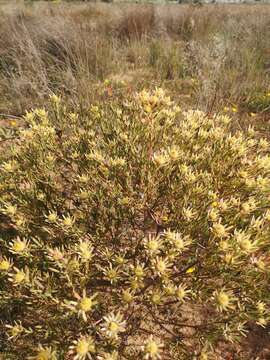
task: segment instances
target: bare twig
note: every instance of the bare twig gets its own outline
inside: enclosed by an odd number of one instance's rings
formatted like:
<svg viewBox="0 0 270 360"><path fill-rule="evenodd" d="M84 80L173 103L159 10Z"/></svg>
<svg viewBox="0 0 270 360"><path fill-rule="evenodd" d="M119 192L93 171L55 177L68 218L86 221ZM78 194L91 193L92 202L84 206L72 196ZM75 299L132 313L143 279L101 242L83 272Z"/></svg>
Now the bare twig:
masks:
<svg viewBox="0 0 270 360"><path fill-rule="evenodd" d="M0 117L5 117L5 120L9 120L18 119L22 120L24 118L22 117L8 114L0 113Z"/></svg>

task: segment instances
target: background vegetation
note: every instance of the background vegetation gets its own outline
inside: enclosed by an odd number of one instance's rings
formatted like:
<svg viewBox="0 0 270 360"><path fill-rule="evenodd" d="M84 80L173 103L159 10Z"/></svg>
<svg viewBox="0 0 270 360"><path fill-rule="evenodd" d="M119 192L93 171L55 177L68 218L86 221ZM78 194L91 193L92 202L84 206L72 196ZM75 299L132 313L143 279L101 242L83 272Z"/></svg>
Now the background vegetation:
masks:
<svg viewBox="0 0 270 360"><path fill-rule="evenodd" d="M115 96L114 84L122 84L127 89L137 89L158 85L166 88L183 103L209 111L237 105L240 112L264 114L269 108L269 76L270 60L269 19L270 7L266 5L209 5L205 6L173 5L149 5L60 3L35 2L31 5L10 4L1 7L0 44L0 112L10 112L21 115L25 110L43 102L51 92L59 93L76 103L87 104L99 95L106 79L109 96Z"/></svg>

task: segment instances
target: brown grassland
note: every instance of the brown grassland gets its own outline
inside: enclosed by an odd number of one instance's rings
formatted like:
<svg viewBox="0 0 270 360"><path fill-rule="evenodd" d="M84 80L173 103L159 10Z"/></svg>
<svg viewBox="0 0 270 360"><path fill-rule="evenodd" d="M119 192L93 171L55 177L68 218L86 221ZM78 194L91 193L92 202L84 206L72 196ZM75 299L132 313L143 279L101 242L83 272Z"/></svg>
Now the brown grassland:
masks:
<svg viewBox="0 0 270 360"><path fill-rule="evenodd" d="M117 95L122 87L131 91L148 87L163 86L182 104L208 111L219 110L229 107L229 111L238 112L246 118L255 114L262 118L266 118L270 103L269 90L270 62L270 6L261 4L255 5L207 5L203 6L181 5L100 4L82 3L50 3L39 1L25 5L20 2L13 2L1 6L0 39L0 112L20 115L26 110L43 103L51 93L57 93L77 104L87 104L101 94L107 96Z"/></svg>

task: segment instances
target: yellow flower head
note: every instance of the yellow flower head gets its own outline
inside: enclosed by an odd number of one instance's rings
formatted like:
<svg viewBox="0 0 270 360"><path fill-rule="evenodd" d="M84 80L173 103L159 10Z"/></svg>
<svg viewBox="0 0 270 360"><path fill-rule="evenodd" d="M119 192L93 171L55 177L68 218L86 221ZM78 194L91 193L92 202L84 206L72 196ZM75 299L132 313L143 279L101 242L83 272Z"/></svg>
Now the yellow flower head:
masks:
<svg viewBox="0 0 270 360"><path fill-rule="evenodd" d="M159 257L158 257L154 260L153 264L154 268L158 275L163 276L161 275L165 275L168 271L170 266L170 264L167 259L163 259Z"/></svg>
<svg viewBox="0 0 270 360"><path fill-rule="evenodd" d="M16 214L17 210L17 207L13 205L9 204L8 203L4 209L3 209L5 214L11 217L12 217Z"/></svg>
<svg viewBox="0 0 270 360"><path fill-rule="evenodd" d="M236 230L235 234L235 238L238 244L238 245L243 252L248 253L255 251L257 248L256 243L251 241L250 239L250 235L243 232L237 232Z"/></svg>
<svg viewBox="0 0 270 360"><path fill-rule="evenodd" d="M168 154L162 153L157 153L153 155L153 160L156 165L161 167L162 166L166 165L168 163L169 159L170 158L166 155Z"/></svg>
<svg viewBox="0 0 270 360"><path fill-rule="evenodd" d="M36 360L56 360L56 355L55 351L54 351L49 347L43 347L41 345L37 351L37 355L31 358L31 359Z"/></svg>
<svg viewBox="0 0 270 360"><path fill-rule="evenodd" d="M222 312L223 311L228 311L228 310L233 308L234 307L232 303L233 303L235 299L230 292L226 292L226 291L222 289L221 291L215 291L214 293L214 297L218 310Z"/></svg>
<svg viewBox="0 0 270 360"><path fill-rule="evenodd" d="M145 112L150 113L152 112L152 108L150 104L146 104L144 107Z"/></svg>
<svg viewBox="0 0 270 360"><path fill-rule="evenodd" d="M15 286L20 285L29 281L29 271L28 269L24 270L20 270L16 268L14 268L15 272L10 277L10 281L12 281Z"/></svg>
<svg viewBox="0 0 270 360"><path fill-rule="evenodd" d="M50 100L57 105L61 102L61 98L55 94L51 94L53 95L50 95Z"/></svg>
<svg viewBox="0 0 270 360"><path fill-rule="evenodd" d="M12 161L8 161L4 163L3 162L2 169L3 171L11 173L15 171L16 170L18 166L18 162L14 160L10 160Z"/></svg>
<svg viewBox="0 0 270 360"><path fill-rule="evenodd" d="M256 208L256 206L255 202L251 199L250 201L247 201L241 204L241 215L248 215L252 213Z"/></svg>
<svg viewBox="0 0 270 360"><path fill-rule="evenodd" d="M171 243L175 250L176 250L179 252L181 252L185 250L191 243L191 239L187 238L189 237L183 237L180 233L167 230L169 231L165 231L164 234L165 238Z"/></svg>
<svg viewBox="0 0 270 360"><path fill-rule="evenodd" d="M147 250L151 253L155 253L159 252L159 251L161 247L161 241L159 237L157 237L149 235L149 238L145 239L144 240L144 245Z"/></svg>
<svg viewBox="0 0 270 360"><path fill-rule="evenodd" d="M187 287L185 285L181 284L180 284L176 290L175 296L176 295L178 301L184 301L184 300L187 296L190 291L191 290L187 290Z"/></svg>
<svg viewBox="0 0 270 360"><path fill-rule="evenodd" d="M18 271L14 276L14 282L16 283L20 283L24 281L25 279L25 273L22 271Z"/></svg>
<svg viewBox="0 0 270 360"><path fill-rule="evenodd" d="M128 288L126 291L125 289L122 293L122 297L123 301L127 304L129 304L134 300L134 296L130 290Z"/></svg>
<svg viewBox="0 0 270 360"><path fill-rule="evenodd" d="M208 360L209 359L208 354L204 351L203 350L200 354L199 359L197 360Z"/></svg>
<svg viewBox="0 0 270 360"><path fill-rule="evenodd" d="M225 253L222 257L222 261L224 261L227 266L236 264L238 257L232 253L230 252Z"/></svg>
<svg viewBox="0 0 270 360"><path fill-rule="evenodd" d="M229 245L228 241L224 240L221 240L219 243L219 249L223 251L227 251L229 249Z"/></svg>
<svg viewBox="0 0 270 360"><path fill-rule="evenodd" d="M267 310L266 309L265 303L264 303L260 301L258 301L256 305L256 309L257 309L259 313L263 313Z"/></svg>
<svg viewBox="0 0 270 360"><path fill-rule="evenodd" d="M108 337L117 339L119 334L120 333L125 331L125 321L123 321L123 317L120 313L114 314L112 313L107 316L104 316L104 320L102 328L102 330Z"/></svg>
<svg viewBox="0 0 270 360"><path fill-rule="evenodd" d="M176 287L173 283L169 282L164 286L164 291L167 296L171 296L175 295L177 287L176 289Z"/></svg>
<svg viewBox="0 0 270 360"><path fill-rule="evenodd" d="M110 353L108 352L103 352L100 356L99 355L97 359L100 360L117 360L118 358L118 352L116 351L114 351Z"/></svg>
<svg viewBox="0 0 270 360"><path fill-rule="evenodd" d="M144 277L145 275L144 265L142 264L137 264L134 268L134 266L131 267L134 274L135 278L140 279Z"/></svg>
<svg viewBox="0 0 270 360"><path fill-rule="evenodd" d="M12 252L17 253L22 253L26 251L28 247L28 243L25 239L21 240L18 236L17 239L12 242L14 243L11 243L11 248Z"/></svg>
<svg viewBox="0 0 270 360"><path fill-rule="evenodd" d="M190 221L194 218L196 214L195 215L195 211L194 211L190 208L183 208L182 213L183 216L186 221Z"/></svg>
<svg viewBox="0 0 270 360"><path fill-rule="evenodd" d="M218 238L223 238L228 236L228 232L229 228L226 228L223 224L222 226L221 222L217 222L212 225L212 231L214 235Z"/></svg>
<svg viewBox="0 0 270 360"><path fill-rule="evenodd" d="M25 330L20 321L17 324L16 320L14 325L6 325L6 327L8 330L8 338L11 339L18 337L18 336L24 332L24 330Z"/></svg>
<svg viewBox="0 0 270 360"><path fill-rule="evenodd" d="M179 157L180 153L177 147L173 146L175 147L173 147L169 150L169 154L168 152L170 158L172 158L170 159L174 161L177 160Z"/></svg>
<svg viewBox="0 0 270 360"><path fill-rule="evenodd" d="M188 269L186 271L187 274L192 273L197 269L193 266L194 267L191 267Z"/></svg>
<svg viewBox="0 0 270 360"><path fill-rule="evenodd" d="M214 208L210 209L208 213L208 217L211 221L216 222L217 222L217 221L219 217L219 213L218 209ZM217 206L217 203L215 202L211 205L213 206Z"/></svg>
<svg viewBox="0 0 270 360"><path fill-rule="evenodd" d="M74 218L68 215L67 216L63 216L63 218L62 223L65 228L69 228L73 226L75 220L74 219Z"/></svg>
<svg viewBox="0 0 270 360"><path fill-rule="evenodd" d="M64 252L60 250L60 249L56 247L57 248L52 248L48 249L48 255L51 260L55 261L59 261L64 259Z"/></svg>
<svg viewBox="0 0 270 360"><path fill-rule="evenodd" d="M73 352L75 355L74 360L83 360L87 358L91 358L90 355L96 352L95 345L93 338L90 336L84 336L79 339L73 342L74 345L70 346L70 348Z"/></svg>
<svg viewBox="0 0 270 360"><path fill-rule="evenodd" d="M118 268L116 266L115 268L110 264L111 265L103 270L105 275L107 279L109 279L111 283L116 283L119 278L120 272Z"/></svg>
<svg viewBox="0 0 270 360"><path fill-rule="evenodd" d="M143 347L144 357L144 359L148 360L149 359L155 360L160 359L162 358L161 353L162 349L164 345L158 340L155 340L152 335L146 340L146 341Z"/></svg>
<svg viewBox="0 0 270 360"><path fill-rule="evenodd" d="M95 295L91 296L92 297L86 296L86 292L87 291L83 290L83 296L78 303L78 312L80 316L81 314L85 322L87 319L86 313L87 313L93 310L94 307L97 303L98 302L94 300L97 296L97 294L93 294Z"/></svg>
<svg viewBox="0 0 270 360"><path fill-rule="evenodd" d="M52 223L55 223L57 221L58 217L57 213L53 211L51 212L49 212L49 213L46 218L47 218L48 221Z"/></svg>
<svg viewBox="0 0 270 360"><path fill-rule="evenodd" d="M92 310L94 304L93 300L94 299L89 297L85 297L83 298L82 298L79 304L79 308L84 312L88 312Z"/></svg>
<svg viewBox="0 0 270 360"><path fill-rule="evenodd" d="M87 240L80 240L80 241L77 247L77 251L79 255L82 259L86 261L91 259L92 257L93 247L90 241L86 239Z"/></svg>
<svg viewBox="0 0 270 360"><path fill-rule="evenodd" d="M156 291L152 293L150 298L151 302L155 305L159 305L161 304L163 300L162 299L162 293L158 291Z"/></svg>
<svg viewBox="0 0 270 360"><path fill-rule="evenodd" d="M0 259L0 271L7 271L11 268L12 264L13 263L9 262L11 261L5 258L1 258L3 259Z"/></svg>
<svg viewBox="0 0 270 360"><path fill-rule="evenodd" d="M39 117L43 119L47 119L48 114L46 110L43 108L39 108L41 109L36 109L34 110L34 114L35 114Z"/></svg>

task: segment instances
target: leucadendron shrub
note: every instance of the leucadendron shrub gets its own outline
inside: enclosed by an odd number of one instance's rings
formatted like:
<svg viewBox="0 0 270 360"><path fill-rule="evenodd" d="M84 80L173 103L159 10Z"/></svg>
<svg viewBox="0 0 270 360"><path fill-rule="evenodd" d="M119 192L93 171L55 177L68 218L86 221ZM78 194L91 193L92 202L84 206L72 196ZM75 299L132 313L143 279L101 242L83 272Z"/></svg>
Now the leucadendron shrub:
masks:
<svg viewBox="0 0 270 360"><path fill-rule="evenodd" d="M252 323L264 327L269 322L270 226L270 166L269 143L256 135L250 127L246 133L233 129L230 119L227 115L208 116L200 111L183 111L171 101L160 88L150 92L143 91L119 103L98 104L82 114L69 112L59 97L53 95L47 109L37 109L25 115L26 125L10 151L1 152L1 219L6 224L1 236L0 280L1 284L1 352L9 359L97 359L101 360L130 359L215 359L215 350L219 341L236 342L245 334Z"/></svg>

